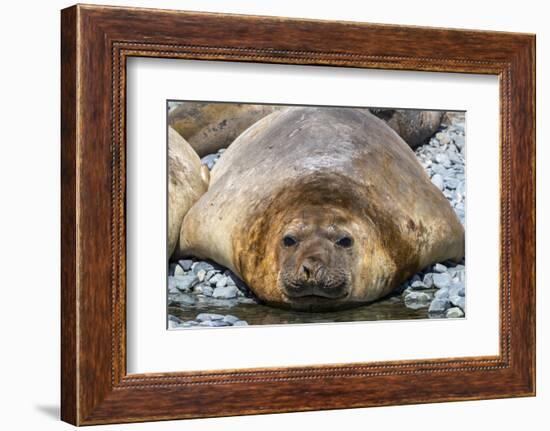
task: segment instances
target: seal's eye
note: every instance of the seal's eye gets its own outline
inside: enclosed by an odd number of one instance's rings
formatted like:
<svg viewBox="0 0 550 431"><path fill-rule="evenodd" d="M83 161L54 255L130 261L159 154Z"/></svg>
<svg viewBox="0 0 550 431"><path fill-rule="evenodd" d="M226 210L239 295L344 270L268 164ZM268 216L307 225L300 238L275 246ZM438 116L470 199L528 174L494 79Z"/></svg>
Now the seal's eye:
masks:
<svg viewBox="0 0 550 431"><path fill-rule="evenodd" d="M289 235L285 235L283 238L283 245L286 247L291 247L297 244L297 240L292 236Z"/></svg>
<svg viewBox="0 0 550 431"><path fill-rule="evenodd" d="M336 241L336 245L344 248L348 248L352 246L353 244L353 239L347 236L345 236Z"/></svg>

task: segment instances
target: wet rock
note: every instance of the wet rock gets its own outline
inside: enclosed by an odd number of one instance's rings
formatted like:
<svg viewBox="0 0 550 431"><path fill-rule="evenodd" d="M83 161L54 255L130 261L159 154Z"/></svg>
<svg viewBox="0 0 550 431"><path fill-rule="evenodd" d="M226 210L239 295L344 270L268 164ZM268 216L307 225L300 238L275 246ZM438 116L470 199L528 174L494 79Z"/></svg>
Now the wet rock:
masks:
<svg viewBox="0 0 550 431"><path fill-rule="evenodd" d="M177 323L182 323L183 321L179 318L176 316L169 314L168 316L168 320L171 321L173 321Z"/></svg>
<svg viewBox="0 0 550 431"><path fill-rule="evenodd" d="M463 310L465 310L465 297L457 295L450 297L450 301L454 306L458 307Z"/></svg>
<svg viewBox="0 0 550 431"><path fill-rule="evenodd" d="M190 295L186 293L177 293L179 294L169 295L169 306L179 306L179 307L187 305L194 305L197 301L194 296Z"/></svg>
<svg viewBox="0 0 550 431"><path fill-rule="evenodd" d="M208 321L224 320L224 315L213 313L201 313L196 316L196 320L201 322Z"/></svg>
<svg viewBox="0 0 550 431"><path fill-rule="evenodd" d="M247 322L242 320L237 320L239 321L234 322L232 326L236 327L239 326L248 326L248 323Z"/></svg>
<svg viewBox="0 0 550 431"><path fill-rule="evenodd" d="M451 306L451 304L449 300L444 298L435 298L431 303L429 307L428 312L430 317L442 317L447 309Z"/></svg>
<svg viewBox="0 0 550 431"><path fill-rule="evenodd" d="M456 307L452 307L447 310L445 316L447 318L459 318L464 317L464 313L461 308Z"/></svg>
<svg viewBox="0 0 550 431"><path fill-rule="evenodd" d="M236 286L226 286L224 287L220 287L215 289L213 293L213 298L228 299L235 298L237 294L237 290Z"/></svg>
<svg viewBox="0 0 550 431"><path fill-rule="evenodd" d="M199 324L199 326L210 327L223 327L230 326L230 324L221 320L213 320L211 321L201 321Z"/></svg>
<svg viewBox="0 0 550 431"><path fill-rule="evenodd" d="M417 309L429 307L431 298L431 296L426 293L422 292L417 292L413 291L406 295L404 299L405 305L409 308L413 309Z"/></svg>
<svg viewBox="0 0 550 431"><path fill-rule="evenodd" d="M179 324L173 321L168 321L168 328L171 329L175 329L179 327L183 327L184 325L183 323Z"/></svg>
<svg viewBox="0 0 550 431"><path fill-rule="evenodd" d="M236 322L240 320L238 317L231 315L226 315L223 319L223 321L232 325Z"/></svg>

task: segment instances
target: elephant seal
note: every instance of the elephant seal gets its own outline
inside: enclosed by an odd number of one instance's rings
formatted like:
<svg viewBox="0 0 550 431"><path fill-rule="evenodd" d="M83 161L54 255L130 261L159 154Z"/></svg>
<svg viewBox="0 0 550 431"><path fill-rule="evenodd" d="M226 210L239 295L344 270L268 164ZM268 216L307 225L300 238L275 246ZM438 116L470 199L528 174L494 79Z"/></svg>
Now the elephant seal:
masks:
<svg viewBox="0 0 550 431"><path fill-rule="evenodd" d="M168 117L169 124L187 140L200 157L216 152L222 148L227 148L239 134L260 119L281 108L277 106L248 104L220 103L182 102L180 105L170 110Z"/></svg>
<svg viewBox="0 0 550 431"><path fill-rule="evenodd" d="M179 239L181 224L184 216L192 206L207 189L209 173L207 167L201 166L201 162L198 156L186 140L179 135L173 128L169 127L168 134L168 256L170 257L174 251Z"/></svg>
<svg viewBox="0 0 550 431"><path fill-rule="evenodd" d="M222 156L212 171L209 189L197 202L184 218L179 247L180 254L211 259L229 268L241 278L261 301L271 305L305 311L335 310L373 301L385 295L415 273L433 263L449 259L460 260L464 254L464 229L445 197L431 182L410 148L389 126L371 114L348 108L307 108L286 108L264 118L241 134Z"/></svg>
<svg viewBox="0 0 550 431"><path fill-rule="evenodd" d="M408 109L401 110L397 109L373 108L368 110L383 120L413 149L414 149L426 142L432 136L436 133L440 126L444 115L444 111L431 111Z"/></svg>

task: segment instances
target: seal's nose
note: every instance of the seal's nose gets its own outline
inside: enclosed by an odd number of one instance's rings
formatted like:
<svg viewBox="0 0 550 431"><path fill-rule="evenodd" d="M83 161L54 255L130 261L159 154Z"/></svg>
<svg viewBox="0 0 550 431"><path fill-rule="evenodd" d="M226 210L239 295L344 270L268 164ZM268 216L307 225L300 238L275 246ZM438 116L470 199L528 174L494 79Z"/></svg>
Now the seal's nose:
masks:
<svg viewBox="0 0 550 431"><path fill-rule="evenodd" d="M308 264L304 263L302 266L301 270L303 277L305 280L309 280L311 276L311 272L312 272L310 267Z"/></svg>
<svg viewBox="0 0 550 431"><path fill-rule="evenodd" d="M314 257L308 257L302 261L300 268L300 278L306 282L311 281L315 281L318 277L322 275L324 266L322 262L318 258Z"/></svg>

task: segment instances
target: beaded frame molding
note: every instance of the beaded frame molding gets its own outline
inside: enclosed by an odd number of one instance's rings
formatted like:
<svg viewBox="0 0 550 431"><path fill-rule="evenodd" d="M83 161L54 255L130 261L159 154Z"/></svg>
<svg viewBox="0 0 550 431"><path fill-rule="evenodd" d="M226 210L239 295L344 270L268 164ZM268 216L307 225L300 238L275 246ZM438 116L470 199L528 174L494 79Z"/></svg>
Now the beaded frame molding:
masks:
<svg viewBox="0 0 550 431"><path fill-rule="evenodd" d="M535 35L371 24L82 5L76 5L61 12L61 168L62 233L61 420L80 425L330 409L535 395ZM271 368L146 374L126 374L126 245L125 241L126 59L132 56L384 69L489 74L500 76L500 219L494 222L500 224L500 352L495 356Z"/></svg>

